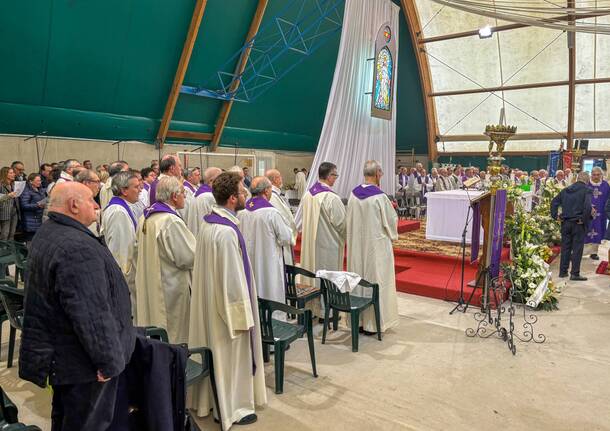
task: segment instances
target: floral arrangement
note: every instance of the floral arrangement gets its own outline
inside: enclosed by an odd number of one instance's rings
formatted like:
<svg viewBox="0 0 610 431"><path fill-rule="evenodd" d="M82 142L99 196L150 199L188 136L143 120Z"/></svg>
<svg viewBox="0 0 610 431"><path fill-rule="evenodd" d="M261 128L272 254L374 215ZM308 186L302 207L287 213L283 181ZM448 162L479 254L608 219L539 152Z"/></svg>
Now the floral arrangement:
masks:
<svg viewBox="0 0 610 431"><path fill-rule="evenodd" d="M514 285L514 301L524 303L534 293L539 285L544 282L549 275L549 266L547 262L551 256L551 250L549 246L560 240L560 228L558 222L550 218L550 203L553 197L559 192L558 188L549 183L545 189L535 208L530 212L526 211L522 204L521 198L522 190L515 186L507 186L507 195L514 208L513 214L507 215L505 229L506 234L510 241L512 258L511 263L503 265L504 274L510 276ZM558 309L557 288L553 281L549 280L547 289L538 308L548 311Z"/></svg>

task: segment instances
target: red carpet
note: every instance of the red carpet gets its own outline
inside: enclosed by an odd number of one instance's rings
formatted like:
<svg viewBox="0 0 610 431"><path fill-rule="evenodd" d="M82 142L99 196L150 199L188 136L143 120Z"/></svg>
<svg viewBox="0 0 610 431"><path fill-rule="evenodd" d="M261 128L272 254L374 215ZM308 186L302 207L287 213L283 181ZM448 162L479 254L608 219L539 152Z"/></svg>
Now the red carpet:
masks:
<svg viewBox="0 0 610 431"><path fill-rule="evenodd" d="M397 230L399 234L402 234L408 232L415 231L420 229L420 222L416 220L399 220Z"/></svg>

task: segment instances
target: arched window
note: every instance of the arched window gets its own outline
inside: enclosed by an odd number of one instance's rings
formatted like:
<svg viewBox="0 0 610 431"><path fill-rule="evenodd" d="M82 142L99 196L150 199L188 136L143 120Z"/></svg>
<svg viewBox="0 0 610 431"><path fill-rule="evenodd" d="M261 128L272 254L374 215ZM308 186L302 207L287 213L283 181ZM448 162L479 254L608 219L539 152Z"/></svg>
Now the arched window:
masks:
<svg viewBox="0 0 610 431"><path fill-rule="evenodd" d="M392 55L390 51L386 46L379 51L377 56L375 65L376 81L374 92L374 104L375 108L387 111L391 111L392 91L392 83L393 61Z"/></svg>

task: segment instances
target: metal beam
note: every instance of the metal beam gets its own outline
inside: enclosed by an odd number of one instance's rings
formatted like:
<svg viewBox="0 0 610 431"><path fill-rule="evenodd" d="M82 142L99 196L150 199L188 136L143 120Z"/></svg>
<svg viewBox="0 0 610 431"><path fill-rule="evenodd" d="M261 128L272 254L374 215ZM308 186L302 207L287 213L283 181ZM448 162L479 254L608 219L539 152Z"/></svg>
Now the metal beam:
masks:
<svg viewBox="0 0 610 431"><path fill-rule="evenodd" d="M568 134L567 132L562 132L558 133L554 132L540 132L538 133L521 133L516 134L510 138L510 141L521 140L543 140L566 139ZM482 134L446 135L439 135L436 139L440 142L476 142L478 141L485 142L489 141L489 138L481 133ZM606 139L610 138L610 130L603 131L588 131L574 132L574 138L579 139Z"/></svg>
<svg viewBox="0 0 610 431"><path fill-rule="evenodd" d="M557 81L507 86L502 86L470 89L464 90L458 90L439 92L429 94L430 97L436 97L451 96L472 94L481 93L495 92L542 88L560 86L566 86L571 83L567 81ZM594 79L583 79L575 80L574 84L577 85L598 84L603 83L610 83L610 78L596 78Z"/></svg>
<svg viewBox="0 0 610 431"><path fill-rule="evenodd" d="M259 0L259 1L246 38L246 43L250 45L243 51L235 70L235 76L241 76L245 69L249 59L252 47L254 43L254 38L260 27L268 2L268 0ZM224 101L220 112L216 122L216 126L210 148L210 152L215 152L218 146L228 119L233 104L233 100ZM230 87L229 93L232 94L236 92L241 82L241 79L235 79Z"/></svg>
<svg viewBox="0 0 610 431"><path fill-rule="evenodd" d="M477 28L476 30L466 31L426 38L419 39L418 44L424 44L455 39L475 36L479 36L479 31ZM494 33L522 28L531 27L531 25L525 24L509 24L507 25L492 27L491 26L492 34ZM605 13L592 13L590 14L585 14L577 15L577 19L585 19L608 15ZM570 20L570 15L564 15L553 18L547 19L547 21L566 20ZM545 21L543 18L541 21ZM421 34L417 35L421 37Z"/></svg>
<svg viewBox="0 0 610 431"><path fill-rule="evenodd" d="M435 103L434 98L427 96L433 92L430 68L427 55L424 50L418 43L418 38L422 31L417 8L413 0L401 0L402 10L406 20L415 54L417 62L422 89L423 100L426 115L428 155L430 160L436 161L437 156L436 136L439 134L436 115Z"/></svg>
<svg viewBox="0 0 610 431"><path fill-rule="evenodd" d="M165 137L172 138L185 139L189 139L205 141L211 141L213 137L213 133L206 133L187 131L180 131L168 130Z"/></svg>
<svg viewBox="0 0 610 431"><path fill-rule="evenodd" d="M190 24L174 79L161 122L157 136L157 141L159 148L163 147L179 94L188 66L194 45L197 38L198 32L206 6L208 0L197 0L193 13Z"/></svg>

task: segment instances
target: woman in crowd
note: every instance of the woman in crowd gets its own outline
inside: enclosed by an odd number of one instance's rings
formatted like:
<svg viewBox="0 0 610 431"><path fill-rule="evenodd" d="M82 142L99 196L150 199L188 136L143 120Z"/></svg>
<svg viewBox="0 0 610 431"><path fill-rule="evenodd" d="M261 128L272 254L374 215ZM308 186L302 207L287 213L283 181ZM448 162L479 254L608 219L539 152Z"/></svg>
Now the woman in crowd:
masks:
<svg viewBox="0 0 610 431"><path fill-rule="evenodd" d="M15 177L15 173L13 169L9 167L4 167L0 169L0 240L13 240L18 220L18 202L15 191L13 190Z"/></svg>
<svg viewBox="0 0 610 431"><path fill-rule="evenodd" d="M26 236L26 242L30 241L42 223L42 218L46 201L46 196L41 186L42 182L40 174L33 173L28 176L26 187L19 198L22 215L22 229Z"/></svg>

